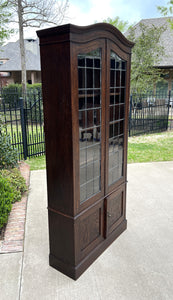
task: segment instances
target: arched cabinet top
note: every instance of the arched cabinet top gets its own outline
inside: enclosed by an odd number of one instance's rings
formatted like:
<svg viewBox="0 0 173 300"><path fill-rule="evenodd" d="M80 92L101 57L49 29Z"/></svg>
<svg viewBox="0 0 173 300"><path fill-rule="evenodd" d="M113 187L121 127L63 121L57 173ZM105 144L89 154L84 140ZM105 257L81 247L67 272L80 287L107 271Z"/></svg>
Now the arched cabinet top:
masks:
<svg viewBox="0 0 173 300"><path fill-rule="evenodd" d="M122 49L122 50L129 54L131 53L131 49L134 45L134 43L133 43L127 39L126 38L117 28L107 23L98 23L93 25L85 26L79 26L71 24L68 24L54 27L42 30L37 31L37 34L40 39L40 46L57 43L68 42L76 43L81 44L89 42L100 39L106 39L110 40L116 44L120 46L121 43Z"/></svg>

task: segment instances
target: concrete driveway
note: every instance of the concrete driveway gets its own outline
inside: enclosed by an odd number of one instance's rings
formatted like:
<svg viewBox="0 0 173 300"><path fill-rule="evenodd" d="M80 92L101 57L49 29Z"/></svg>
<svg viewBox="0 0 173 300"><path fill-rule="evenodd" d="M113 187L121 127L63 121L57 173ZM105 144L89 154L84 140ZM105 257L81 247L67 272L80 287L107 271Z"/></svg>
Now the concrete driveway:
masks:
<svg viewBox="0 0 173 300"><path fill-rule="evenodd" d="M128 166L127 214L128 228L91 266L77 281L74 281L49 266L48 261L48 256L49 252L48 241L47 207L46 184L46 171L35 171L31 172L30 190L28 203L25 234L24 249L24 253L6 254L0 254L0 261L1 268L0 277L0 300L14 300L12 299L29 300L98 300L168 300L173 299L173 162L163 162L159 163L132 164Z"/></svg>

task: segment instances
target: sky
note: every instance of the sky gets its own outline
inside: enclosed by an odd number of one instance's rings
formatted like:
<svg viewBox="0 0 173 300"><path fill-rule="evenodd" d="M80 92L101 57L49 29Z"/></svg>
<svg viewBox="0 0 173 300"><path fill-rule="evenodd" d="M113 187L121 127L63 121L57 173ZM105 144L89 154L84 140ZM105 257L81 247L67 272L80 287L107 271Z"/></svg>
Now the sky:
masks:
<svg viewBox="0 0 173 300"><path fill-rule="evenodd" d="M161 16L157 9L157 6L167 6L168 0L69 0L69 6L68 10L67 15L63 23L70 23L83 26L92 24L96 22L101 22L109 17L113 19L118 16L122 21L128 21L129 25L138 23L142 19L162 17ZM25 38L36 38L36 29L27 30L24 34ZM18 35L14 34L7 42L11 41L15 41L18 39Z"/></svg>
<svg viewBox="0 0 173 300"><path fill-rule="evenodd" d="M169 0L69 0L70 4L68 14L69 18L68 22L77 25L88 25L96 22L94 21L100 22L109 17L114 18L118 16L121 20L130 22L128 24L133 24L138 22L142 19L152 18L156 18L161 16L157 9L157 6L166 6L168 1Z"/></svg>

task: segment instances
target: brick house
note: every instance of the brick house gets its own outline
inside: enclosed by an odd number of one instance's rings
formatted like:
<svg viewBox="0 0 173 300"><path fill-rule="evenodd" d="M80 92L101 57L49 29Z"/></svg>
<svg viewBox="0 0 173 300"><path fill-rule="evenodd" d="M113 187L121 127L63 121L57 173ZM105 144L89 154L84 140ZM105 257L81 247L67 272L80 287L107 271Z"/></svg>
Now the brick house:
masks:
<svg viewBox="0 0 173 300"><path fill-rule="evenodd" d="M19 40L15 42L10 42L7 44L1 47L0 52L0 86L9 85L7 84L14 83L21 83L21 68L20 51ZM41 81L41 72L40 59L39 44L38 39L26 39L25 41L26 59L27 81L29 83L40 83Z"/></svg>

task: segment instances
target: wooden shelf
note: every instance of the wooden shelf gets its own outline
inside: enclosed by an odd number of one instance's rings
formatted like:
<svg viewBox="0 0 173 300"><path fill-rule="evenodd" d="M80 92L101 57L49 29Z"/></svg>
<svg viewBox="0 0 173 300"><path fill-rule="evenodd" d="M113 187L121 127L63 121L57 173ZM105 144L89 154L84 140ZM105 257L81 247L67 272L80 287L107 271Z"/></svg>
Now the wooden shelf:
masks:
<svg viewBox="0 0 173 300"><path fill-rule="evenodd" d="M85 97L90 98L95 97L101 95L101 93L97 93L99 94L95 93L93 94L78 94L78 97L81 98L87 98Z"/></svg>
<svg viewBox="0 0 173 300"><path fill-rule="evenodd" d="M110 96L119 95L121 94L119 93L110 93Z"/></svg>

